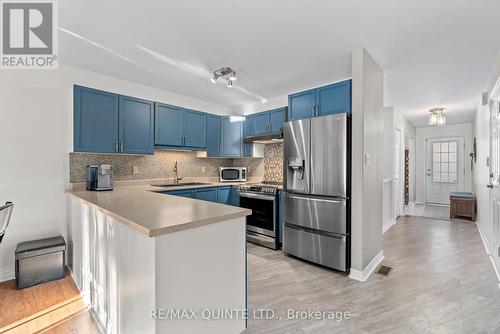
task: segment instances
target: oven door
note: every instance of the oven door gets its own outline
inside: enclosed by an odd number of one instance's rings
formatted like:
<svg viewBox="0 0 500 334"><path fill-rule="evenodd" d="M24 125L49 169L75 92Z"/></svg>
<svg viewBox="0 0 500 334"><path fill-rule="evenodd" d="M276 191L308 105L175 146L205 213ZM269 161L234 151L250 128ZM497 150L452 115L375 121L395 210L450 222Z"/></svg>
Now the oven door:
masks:
<svg viewBox="0 0 500 334"><path fill-rule="evenodd" d="M240 193L240 207L248 208L252 210L252 215L246 217L247 226L247 230L266 235L272 237L276 237L276 215L277 213L275 196L251 193Z"/></svg>

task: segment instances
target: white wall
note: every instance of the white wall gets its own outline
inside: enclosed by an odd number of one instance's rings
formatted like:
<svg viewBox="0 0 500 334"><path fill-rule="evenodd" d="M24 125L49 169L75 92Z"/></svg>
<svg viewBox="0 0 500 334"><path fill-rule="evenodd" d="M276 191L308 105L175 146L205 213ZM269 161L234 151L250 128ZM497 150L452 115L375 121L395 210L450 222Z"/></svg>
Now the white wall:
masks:
<svg viewBox="0 0 500 334"><path fill-rule="evenodd" d="M486 186L490 183L489 176L489 167L487 164L487 160L490 154L489 150L490 148L489 137L490 133L489 122L489 109L480 105L481 97L478 96L478 106L473 125L473 133L476 138L477 144L477 162L474 167L473 176L474 192L477 198L477 222L481 229L486 242L490 245L492 245L493 232L490 219L489 202L489 191ZM500 81L500 54L496 57L496 61L484 90L486 92L490 93L499 79Z"/></svg>
<svg viewBox="0 0 500 334"><path fill-rule="evenodd" d="M464 187L464 191L472 191L472 173L470 169L470 160L469 155L472 150L472 123L463 123L459 124L454 124L441 127L424 127L416 129L416 203L425 203L426 199L426 153L425 142L427 138L452 137L456 137L460 136L465 138L464 163L465 172Z"/></svg>
<svg viewBox="0 0 500 334"><path fill-rule="evenodd" d="M352 183L352 205L351 214L352 218L351 276L355 273L363 272L382 250L383 244L382 226L383 214L382 192L384 173L384 163L385 159L383 147L384 143L383 90L383 71L365 49L357 49L353 51L352 60L352 129L353 134L352 143L352 172L353 176ZM370 156L369 161L365 161L368 154Z"/></svg>
<svg viewBox="0 0 500 334"><path fill-rule="evenodd" d="M229 108L145 86L66 66L60 66L59 70L16 70L2 71L0 78L0 141L2 145L0 171L0 202L13 201L15 205L10 225L0 247L0 281L12 278L14 273L14 250L18 242L59 235L66 235L65 191L69 181L68 152L72 151L72 112L72 85L77 84L205 111L220 114L230 114Z"/></svg>

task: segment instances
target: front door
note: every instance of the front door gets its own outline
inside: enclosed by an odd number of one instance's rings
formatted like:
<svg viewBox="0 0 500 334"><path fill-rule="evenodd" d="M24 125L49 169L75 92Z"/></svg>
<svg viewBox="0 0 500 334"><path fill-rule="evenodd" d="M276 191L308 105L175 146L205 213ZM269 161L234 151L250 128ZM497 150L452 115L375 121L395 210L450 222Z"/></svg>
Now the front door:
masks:
<svg viewBox="0 0 500 334"><path fill-rule="evenodd" d="M495 91L492 95L492 99L490 103L490 176L490 183L488 186L490 189L490 216L492 232L492 241L490 247L490 251L492 258L496 263L498 268L500 265L500 185L500 104L500 92Z"/></svg>
<svg viewBox="0 0 500 334"><path fill-rule="evenodd" d="M438 204L449 205L449 196L451 192L464 191L464 137L444 137L442 138L428 138L426 142L426 202L429 204Z"/></svg>

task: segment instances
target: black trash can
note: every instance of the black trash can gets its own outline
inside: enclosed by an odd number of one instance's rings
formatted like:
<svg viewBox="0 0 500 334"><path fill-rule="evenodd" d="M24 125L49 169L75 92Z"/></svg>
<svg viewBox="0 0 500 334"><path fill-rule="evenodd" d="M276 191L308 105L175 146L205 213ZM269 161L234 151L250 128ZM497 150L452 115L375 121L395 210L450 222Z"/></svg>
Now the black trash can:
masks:
<svg viewBox="0 0 500 334"><path fill-rule="evenodd" d="M66 244L63 236L18 243L15 253L15 273L17 281L17 289L23 289L38 284L62 278L64 277L65 257Z"/></svg>

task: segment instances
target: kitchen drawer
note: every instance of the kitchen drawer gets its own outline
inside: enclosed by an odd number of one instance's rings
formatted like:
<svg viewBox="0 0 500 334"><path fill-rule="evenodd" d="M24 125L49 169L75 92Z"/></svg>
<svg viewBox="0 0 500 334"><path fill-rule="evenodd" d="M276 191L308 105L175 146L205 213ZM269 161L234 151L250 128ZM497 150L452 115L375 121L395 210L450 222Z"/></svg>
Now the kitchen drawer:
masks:
<svg viewBox="0 0 500 334"><path fill-rule="evenodd" d="M284 233L284 242L283 249L285 253L319 264L342 271L346 271L346 254L347 244L345 236L337 235L330 235L319 234L303 230L299 228L285 224Z"/></svg>
<svg viewBox="0 0 500 334"><path fill-rule="evenodd" d="M347 234L346 226L347 212L347 204L345 199L324 198L314 197L292 194L285 194L285 223L301 226L308 228L325 231L338 234Z"/></svg>

